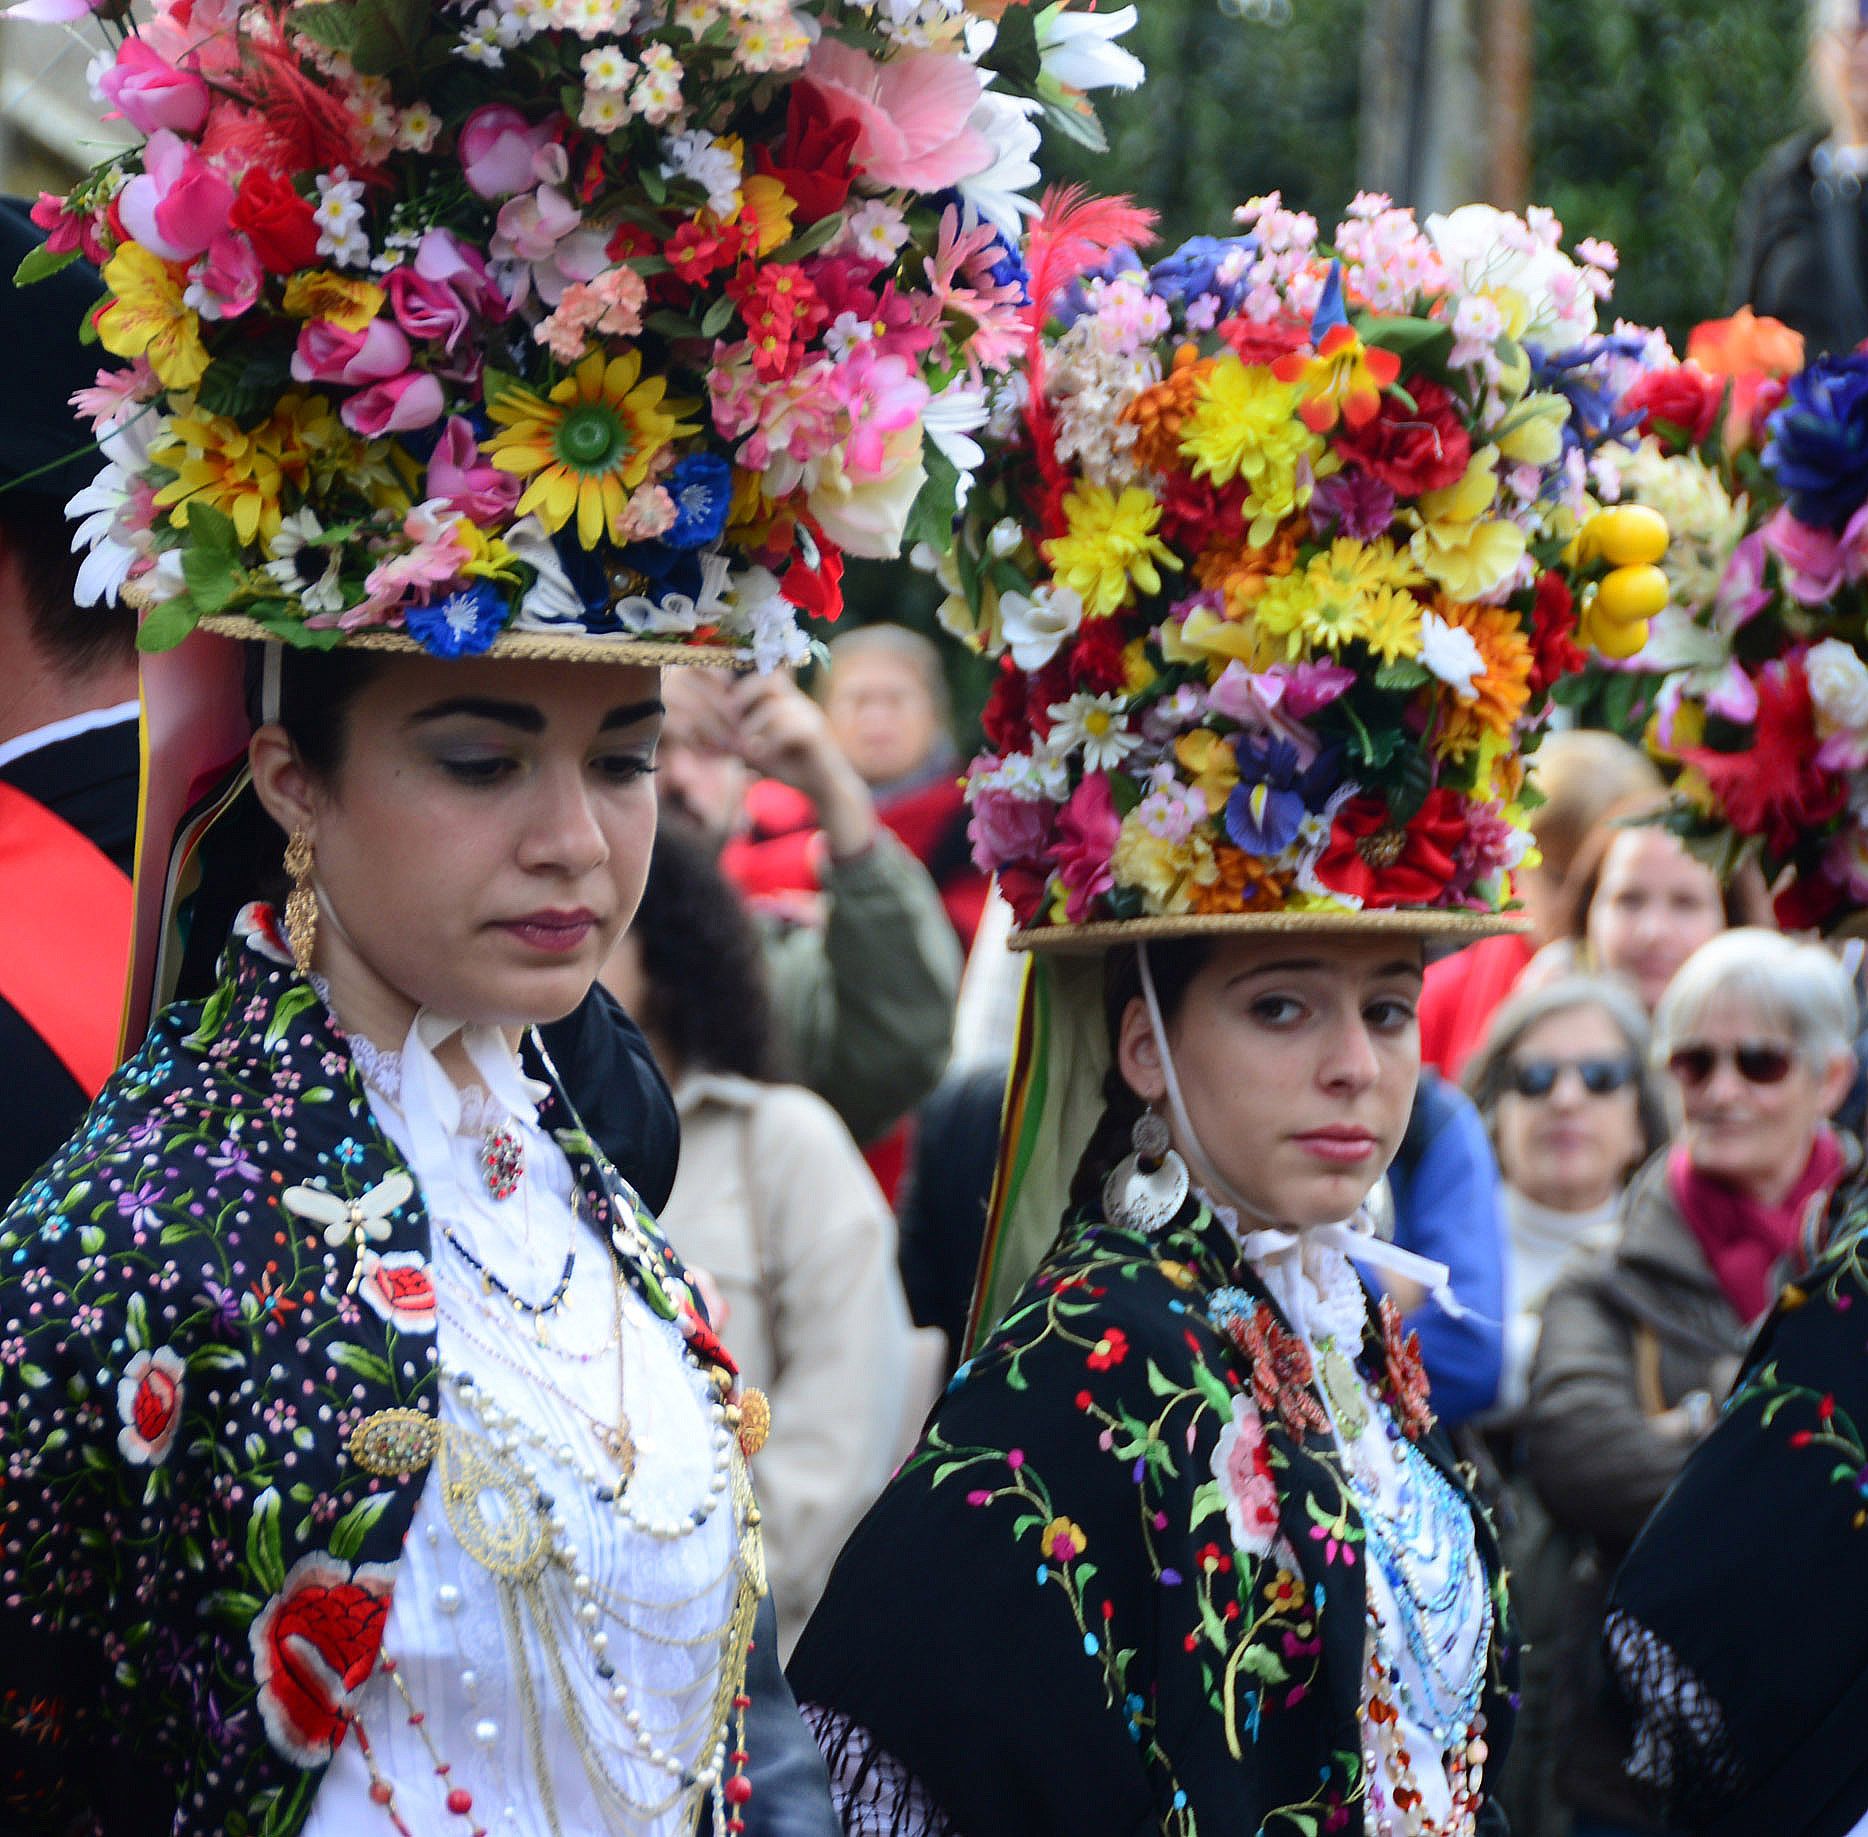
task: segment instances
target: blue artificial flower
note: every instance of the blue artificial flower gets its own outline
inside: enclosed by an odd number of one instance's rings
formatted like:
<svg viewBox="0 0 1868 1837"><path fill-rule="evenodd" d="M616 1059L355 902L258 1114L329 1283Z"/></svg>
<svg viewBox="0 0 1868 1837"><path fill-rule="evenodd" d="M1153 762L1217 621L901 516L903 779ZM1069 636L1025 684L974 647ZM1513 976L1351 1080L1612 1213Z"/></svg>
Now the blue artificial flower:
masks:
<svg viewBox="0 0 1868 1837"><path fill-rule="evenodd" d="M492 584L483 582L455 592L435 604L407 609L404 616L407 630L429 654L447 658L484 653L491 646L511 616L506 598Z"/></svg>
<svg viewBox="0 0 1868 1837"><path fill-rule="evenodd" d="M1314 311L1309 333L1310 342L1319 347L1329 332L1348 323L1340 262L1331 261L1325 283Z"/></svg>
<svg viewBox="0 0 1868 1837"><path fill-rule="evenodd" d="M1228 798L1223 820L1230 840L1248 854L1276 857L1297 840L1306 815L1321 809L1339 782L1338 755L1334 749L1319 755L1308 768L1301 768L1297 747L1287 739L1249 737L1236 742L1240 779Z"/></svg>
<svg viewBox="0 0 1868 1837"><path fill-rule="evenodd" d="M1114 279L1119 273L1141 271L1144 265L1132 249L1122 246L1113 250L1099 266L1087 271L1060 294L1053 310L1053 316L1063 329L1067 329L1088 310L1087 286L1093 281Z"/></svg>
<svg viewBox="0 0 1868 1837"><path fill-rule="evenodd" d="M669 549L683 551L701 548L715 541L724 529L732 503L732 470L728 462L712 453L695 453L682 458L662 482L676 506L677 519L660 540Z"/></svg>
<svg viewBox="0 0 1868 1837"><path fill-rule="evenodd" d="M1254 237L1221 238L1199 235L1188 240L1150 269L1151 290L1173 307L1198 297L1210 295L1218 299L1222 315L1237 311L1247 289L1243 276L1226 285L1220 282L1219 271L1227 256L1236 251L1251 251L1256 245Z"/></svg>
<svg viewBox="0 0 1868 1837"><path fill-rule="evenodd" d="M699 597L703 584L703 570L698 554L691 550L679 550L660 540L629 545L624 551L625 565L647 578L646 596L659 604L670 594L682 594L691 600Z"/></svg>
<svg viewBox="0 0 1868 1837"><path fill-rule="evenodd" d="M1639 359L1646 349L1644 339L1624 333L1587 339L1556 356L1546 357L1534 344L1525 346L1532 365L1531 389L1560 394L1570 403L1570 414L1561 433L1565 453L1578 448L1587 456L1606 443L1625 440L1639 429L1643 411L1618 412L1619 397L1591 377L1601 369L1600 359L1611 356ZM1550 488L1556 488L1554 474Z"/></svg>
<svg viewBox="0 0 1868 1837"><path fill-rule="evenodd" d="M1868 356L1843 355L1820 357L1789 381L1785 400L1767 423L1768 443L1763 454L1763 466L1786 492L1792 514L1804 524L1840 532L1868 496Z"/></svg>

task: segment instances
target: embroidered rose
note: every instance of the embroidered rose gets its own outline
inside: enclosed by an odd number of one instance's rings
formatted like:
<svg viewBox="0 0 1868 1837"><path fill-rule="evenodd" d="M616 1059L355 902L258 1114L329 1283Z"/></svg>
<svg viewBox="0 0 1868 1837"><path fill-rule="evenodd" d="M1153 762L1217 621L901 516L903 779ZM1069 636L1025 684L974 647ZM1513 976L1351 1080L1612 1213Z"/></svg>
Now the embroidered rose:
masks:
<svg viewBox="0 0 1868 1837"><path fill-rule="evenodd" d="M185 1364L180 1355L168 1347L134 1353L118 1383L117 1403L122 1425L118 1438L119 1451L128 1462L158 1466L166 1460L178 1427L185 1388Z"/></svg>
<svg viewBox="0 0 1868 1837"><path fill-rule="evenodd" d="M1311 1356L1302 1338L1281 1328L1271 1306L1262 1300L1244 1323L1229 1323L1226 1329L1251 1363L1253 1400L1260 1411L1275 1411L1286 1431L1299 1444L1310 1430L1327 1431L1329 1421L1311 1387L1314 1376Z"/></svg>
<svg viewBox="0 0 1868 1837"><path fill-rule="evenodd" d="M290 966L294 963L289 946L282 933L275 908L266 902L254 901L242 907L235 920L234 928L236 936L260 954L279 964Z"/></svg>
<svg viewBox="0 0 1868 1837"><path fill-rule="evenodd" d="M252 1622L249 1633L262 1718L274 1747L300 1767L325 1766L342 1741L355 1697L375 1669L389 1610L394 1565L368 1564L354 1568L322 1552L302 1557L287 1575L283 1587Z"/></svg>
<svg viewBox="0 0 1868 1837"><path fill-rule="evenodd" d="M379 1255L365 1252L364 1268L358 1290L359 1298L381 1318L402 1333L433 1334L436 1324L436 1295L430 1267L418 1251L408 1250Z"/></svg>
<svg viewBox="0 0 1868 1837"><path fill-rule="evenodd" d="M1435 1416L1429 1404L1429 1383L1416 1332L1403 1333L1401 1315L1392 1300L1384 1295L1379 1306L1385 1361L1385 1391L1403 1432L1410 1441L1417 1441L1434 1427Z"/></svg>
<svg viewBox="0 0 1868 1837"><path fill-rule="evenodd" d="M1259 1559L1269 1553L1278 1531L1277 1491L1262 1421L1251 1401L1241 1394L1232 1398L1232 1419L1222 1430L1212 1458L1212 1471L1223 1498L1235 1550Z"/></svg>

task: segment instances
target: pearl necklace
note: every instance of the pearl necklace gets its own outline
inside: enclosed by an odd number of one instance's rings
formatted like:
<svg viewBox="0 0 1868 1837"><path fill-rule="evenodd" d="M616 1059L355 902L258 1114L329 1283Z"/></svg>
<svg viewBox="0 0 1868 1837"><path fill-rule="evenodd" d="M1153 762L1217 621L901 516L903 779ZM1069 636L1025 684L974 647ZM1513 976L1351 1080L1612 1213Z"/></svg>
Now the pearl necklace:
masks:
<svg viewBox="0 0 1868 1837"><path fill-rule="evenodd" d="M640 1534L661 1541L674 1541L688 1536L707 1523L730 1488L735 1440L724 1403L717 1400L707 1407L712 1443L712 1465L705 1499L682 1518L654 1517L636 1505L622 1476L607 1476L568 1443L555 1441L481 1391L470 1374L442 1357L436 1362L441 1381L482 1426L493 1446L505 1455L514 1456L520 1443L578 1476L593 1496Z"/></svg>

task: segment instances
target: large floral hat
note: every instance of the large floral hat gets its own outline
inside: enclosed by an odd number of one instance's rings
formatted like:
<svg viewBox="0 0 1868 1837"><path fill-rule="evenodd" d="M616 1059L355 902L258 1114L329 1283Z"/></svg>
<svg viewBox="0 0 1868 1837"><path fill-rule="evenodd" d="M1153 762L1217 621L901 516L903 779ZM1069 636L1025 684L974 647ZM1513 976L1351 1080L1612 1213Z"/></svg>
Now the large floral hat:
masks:
<svg viewBox="0 0 1868 1837"><path fill-rule="evenodd" d="M70 20L94 11L112 30L95 89L142 140L34 212L51 237L22 280L88 254L110 291L85 331L118 360L80 400L109 462L77 501L87 591L138 603L146 648L173 646L198 626L228 635L461 654L796 662L807 652L801 617L836 614L844 555L892 555L918 502L929 530L945 529L1016 346L1024 277L1016 249L1044 117L1094 137L1084 89L1139 80L1140 66L1111 42L1135 16L925 0L166 0L138 27L126 0L26 0L14 14Z"/></svg>
<svg viewBox="0 0 1868 1837"><path fill-rule="evenodd" d="M968 786L976 861L996 873L1030 946L1086 947L1154 934L1343 924L1457 936L1510 927L1511 873L1530 849L1523 768L1554 682L1581 664L1577 581L1594 566L1573 544L1591 513L1591 452L1622 431L1598 410L1627 339L1595 332L1614 251L1586 241L1572 261L1552 215L1469 207L1420 223L1379 196L1358 197L1331 242L1273 195L1242 208L1235 237L1197 239L1150 265L1128 249L1079 273L1068 227L1041 221L1029 248L1037 337L1022 439L975 486L951 552L919 554L950 589L942 620L999 664Z"/></svg>
<svg viewBox="0 0 1868 1837"><path fill-rule="evenodd" d="M1684 361L1660 348L1624 399L1645 436L1635 453L1619 455L1604 485L1629 503L1652 506L1673 523L1672 606L1613 679L1611 713L1627 716L1674 781L1670 826L1723 874L1755 860L1775 887L1778 917L1786 926L1836 928L1860 918L1868 892L1868 355L1805 356L1800 338L1781 323L1743 313L1695 329Z"/></svg>

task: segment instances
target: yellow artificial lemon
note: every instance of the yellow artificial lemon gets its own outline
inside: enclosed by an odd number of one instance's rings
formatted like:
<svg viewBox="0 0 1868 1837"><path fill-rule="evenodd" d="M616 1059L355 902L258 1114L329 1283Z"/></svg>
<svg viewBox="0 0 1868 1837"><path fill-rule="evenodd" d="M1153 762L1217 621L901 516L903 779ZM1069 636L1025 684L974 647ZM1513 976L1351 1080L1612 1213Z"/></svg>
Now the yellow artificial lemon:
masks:
<svg viewBox="0 0 1868 1837"><path fill-rule="evenodd" d="M1663 516L1646 505L1627 504L1600 511L1590 522L1595 544L1603 558L1618 567L1657 563L1665 554L1669 544L1669 528Z"/></svg>
<svg viewBox="0 0 1868 1837"><path fill-rule="evenodd" d="M1598 620L1619 625L1644 621L1652 618L1666 606L1671 591L1665 573L1650 563L1615 567L1598 585L1592 607Z"/></svg>
<svg viewBox="0 0 1868 1837"><path fill-rule="evenodd" d="M1591 617L1581 624L1580 634L1587 645L1604 657L1616 661L1625 660L1637 654L1647 643L1649 628L1647 620L1619 622Z"/></svg>

